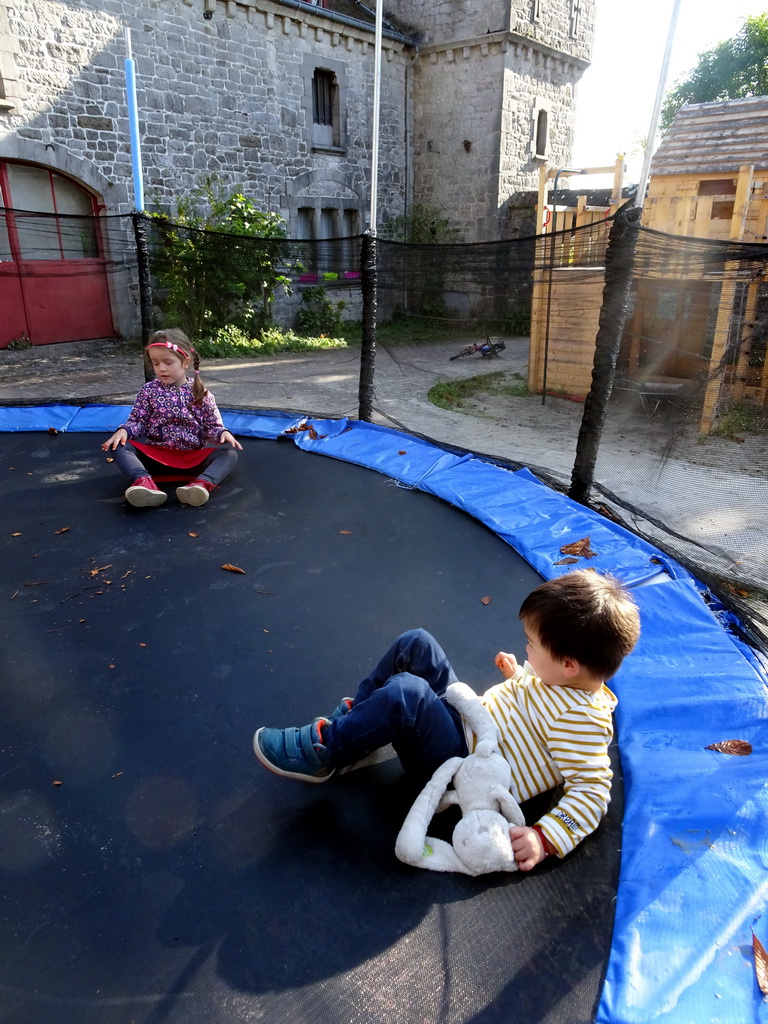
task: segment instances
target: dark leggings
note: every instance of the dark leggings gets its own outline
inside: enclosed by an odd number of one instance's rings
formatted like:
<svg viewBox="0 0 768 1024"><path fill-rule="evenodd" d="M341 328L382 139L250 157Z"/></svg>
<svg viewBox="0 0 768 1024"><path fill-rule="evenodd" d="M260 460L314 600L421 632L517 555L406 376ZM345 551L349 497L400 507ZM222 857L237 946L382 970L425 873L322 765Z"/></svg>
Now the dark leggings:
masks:
<svg viewBox="0 0 768 1024"><path fill-rule="evenodd" d="M137 449L127 442L125 446L119 445L114 449L113 456L120 470L126 479L132 483L141 477L149 475L174 475L182 471L158 462ZM232 446L225 443L207 456L196 466L189 467L189 471L194 473L196 479L203 479L216 486L230 473L237 463L237 450Z"/></svg>

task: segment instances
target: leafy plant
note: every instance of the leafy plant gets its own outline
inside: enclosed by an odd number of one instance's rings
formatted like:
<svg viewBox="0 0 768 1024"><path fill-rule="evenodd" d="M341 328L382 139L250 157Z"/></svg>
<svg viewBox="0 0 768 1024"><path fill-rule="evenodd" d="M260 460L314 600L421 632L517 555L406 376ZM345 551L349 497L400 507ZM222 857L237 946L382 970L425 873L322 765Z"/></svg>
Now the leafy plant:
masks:
<svg viewBox="0 0 768 1024"><path fill-rule="evenodd" d="M456 240L458 231L443 214L441 208L422 203L415 203L407 214L398 215L384 222L380 230L381 237L386 240L419 244L449 243ZM439 256L433 255L425 264L419 276L409 282L405 308L422 316L446 319L450 314L443 296L445 284L445 266Z"/></svg>
<svg viewBox="0 0 768 1024"><path fill-rule="evenodd" d="M507 310L502 314L501 321L501 330L505 334L521 337L526 337L530 335L531 327L531 312L530 307L516 306Z"/></svg>
<svg viewBox="0 0 768 1024"><path fill-rule="evenodd" d="M229 193L209 176L199 189L177 200L175 212L151 214L155 231L151 249L157 296L166 323L177 324L195 341L210 337L226 325L234 325L253 337L271 323L271 306L278 288L290 294L290 274L295 268L286 263L281 242L286 236L284 222L279 214L260 212L253 201L239 192Z"/></svg>
<svg viewBox="0 0 768 1024"><path fill-rule="evenodd" d="M317 336L337 336L342 334L342 315L346 305L345 300L340 300L334 303L330 299L325 288L319 285L305 288L302 293L301 300L301 305L295 317L295 326L297 331L304 335Z"/></svg>
<svg viewBox="0 0 768 1024"><path fill-rule="evenodd" d="M418 202L413 204L409 212L388 219L381 225L380 232L382 238L393 241L417 243L435 243L455 241L458 231L443 214L441 208Z"/></svg>
<svg viewBox="0 0 768 1024"><path fill-rule="evenodd" d="M264 328L258 337L252 337L241 328L230 325L218 329L209 337L202 339L197 346L199 354L204 358L247 358L277 354L281 352L295 352L342 348L346 347L346 339L338 337L302 337L291 331L285 331L275 326Z"/></svg>
<svg viewBox="0 0 768 1024"><path fill-rule="evenodd" d="M22 332L21 335L10 340L6 346L7 350L14 351L26 350L32 347L32 343L30 337L26 332Z"/></svg>

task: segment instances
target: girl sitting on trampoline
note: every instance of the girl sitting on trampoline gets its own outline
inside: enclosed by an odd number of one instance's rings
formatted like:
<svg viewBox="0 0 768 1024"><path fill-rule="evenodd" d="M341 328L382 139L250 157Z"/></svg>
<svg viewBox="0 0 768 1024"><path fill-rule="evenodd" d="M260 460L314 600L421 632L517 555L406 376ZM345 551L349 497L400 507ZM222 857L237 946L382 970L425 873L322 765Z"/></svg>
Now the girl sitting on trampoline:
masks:
<svg viewBox="0 0 768 1024"><path fill-rule="evenodd" d="M494 660L505 679L480 697L501 732L500 750L511 766L516 799L524 801L564 784L560 801L534 825L509 827L517 866L528 871L551 853L563 857L596 828L608 807L612 775L608 749L613 734L612 715L617 699L606 685L639 638L639 615L634 601L619 580L583 569L543 583L524 599L520 612L527 640L527 662L521 668L513 655L500 651ZM446 686L458 680L443 650L426 631L418 629L400 635L352 698L344 698L332 713L300 728L260 728L253 737L254 751L263 765L277 774L316 783L327 781L337 769L361 760L372 751L391 743L406 770L430 774L448 758L468 755L475 739L457 712L445 699Z"/></svg>
<svg viewBox="0 0 768 1024"><path fill-rule="evenodd" d="M173 470L185 472L193 477L190 482L176 488L177 500L189 505L199 506L207 502L211 491L231 472L237 461L237 451L243 447L224 426L213 395L206 389L199 375L199 356L182 330L173 328L153 332L144 351L145 362L154 372L156 377L141 388L127 421L101 446L104 451L112 450L119 469L130 483L125 493L128 502L136 507L160 506L167 500L167 494L157 486L153 476ZM192 381L185 376L191 364L195 368Z"/></svg>

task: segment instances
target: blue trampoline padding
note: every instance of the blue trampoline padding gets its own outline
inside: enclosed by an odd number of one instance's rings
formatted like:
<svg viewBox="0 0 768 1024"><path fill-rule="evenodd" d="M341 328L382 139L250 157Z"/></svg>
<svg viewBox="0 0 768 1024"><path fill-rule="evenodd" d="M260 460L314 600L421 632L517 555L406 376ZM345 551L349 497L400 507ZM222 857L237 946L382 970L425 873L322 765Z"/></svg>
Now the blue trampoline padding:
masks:
<svg viewBox="0 0 768 1024"><path fill-rule="evenodd" d="M75 413L80 411L78 407L63 405L50 405L44 406L0 407L0 430L7 432L42 431L52 430L61 431L67 431Z"/></svg>
<svg viewBox="0 0 768 1024"><path fill-rule="evenodd" d="M433 444L383 426L354 422L332 435L328 427L337 421L311 421L319 437L315 441L306 433L295 435L298 447L359 464L391 476L402 483L435 495L479 519L519 552L544 578L552 578L572 568L554 564L563 558L560 547L589 536L596 557L588 561L593 568L611 571L630 586L656 576L660 567L654 560L657 550L628 531L542 484L527 469L514 472L471 455L446 452Z"/></svg>
<svg viewBox="0 0 768 1024"><path fill-rule="evenodd" d="M714 618L691 580L670 580L635 590L642 617L642 639L612 685L620 698L616 714L625 793L621 870L612 949L598 1017L599 1024L622 1024L768 1021L768 1010L757 987L752 960L751 927L766 940L766 922L757 923L768 895L768 707L765 680ZM752 756L732 756L705 749L712 742L740 738L753 744Z"/></svg>
<svg viewBox="0 0 768 1024"><path fill-rule="evenodd" d="M558 564L561 546L588 535L597 557L577 563L611 572L634 587L642 618L641 642L611 683L619 698L617 721L625 791L622 861L612 950L596 1024L751 1024L768 1020L768 1009L756 985L751 949L751 925L768 946L768 924L759 920L767 896L768 796L767 675L707 607L692 576L674 560L621 527L545 486L526 470L513 472L473 456L448 452L428 442L385 427L345 420L318 421L277 412L256 413L222 410L224 422L236 435L276 439L285 436L301 448L374 469L407 486L421 489L469 512L519 551L546 579L572 569ZM80 430L112 432L129 414L126 406L0 408L0 430ZM753 743L754 754L738 758L705 749L709 742L741 738ZM285 433L306 424L314 428L314 440L307 429Z"/></svg>

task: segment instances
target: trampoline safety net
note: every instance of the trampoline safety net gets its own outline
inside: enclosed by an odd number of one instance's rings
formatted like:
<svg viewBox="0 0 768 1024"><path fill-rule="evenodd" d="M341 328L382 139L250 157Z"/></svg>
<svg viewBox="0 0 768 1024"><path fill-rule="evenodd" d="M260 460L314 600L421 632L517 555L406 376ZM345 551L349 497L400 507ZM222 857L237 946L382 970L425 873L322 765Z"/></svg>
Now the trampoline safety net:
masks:
<svg viewBox="0 0 768 1024"><path fill-rule="evenodd" d="M673 236L646 229L621 210L610 218L539 236L487 243L413 244L363 236L318 240L249 237L194 229L143 216L99 218L100 231L87 231L88 251L80 272L108 274L141 305L144 330L174 320L201 342L222 330L258 337L270 323L292 329L312 298L336 316L335 326L351 346L361 341L372 393L383 398L383 386L373 379L373 343L398 357L391 338L455 342L456 351L469 345L517 342L527 352L524 371L508 372L504 359L466 361L467 372L495 377L490 386L515 385L506 416L510 423L538 430L545 401L547 427L556 443L535 443L513 463L525 464L565 491L586 457L588 488L579 498L615 518L683 563L741 618L753 641L765 650L768 634L768 372L765 361L768 338L768 245ZM38 248L61 243L63 217L3 210L0 217L23 219L24 231L36 233ZM180 311L178 283L195 301ZM555 450L569 454L570 466L553 460ZM68 226L69 235L82 229L82 217ZM47 274L56 274L55 260L49 260Z"/></svg>

